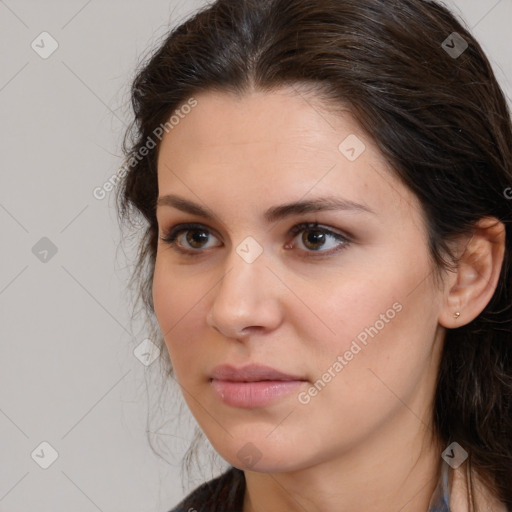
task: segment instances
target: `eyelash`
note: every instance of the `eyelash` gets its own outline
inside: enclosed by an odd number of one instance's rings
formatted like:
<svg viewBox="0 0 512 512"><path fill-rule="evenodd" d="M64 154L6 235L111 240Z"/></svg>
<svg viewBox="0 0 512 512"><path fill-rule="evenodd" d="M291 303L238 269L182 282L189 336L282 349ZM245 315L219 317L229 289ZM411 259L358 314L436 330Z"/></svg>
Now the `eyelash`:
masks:
<svg viewBox="0 0 512 512"><path fill-rule="evenodd" d="M345 249L351 242L350 238L341 234L319 226L316 222L313 223L303 222L292 227L288 233L295 238L300 232L310 230L319 232L325 235L332 236L334 239L343 243L337 247L328 251L302 251L307 253L307 257L316 257L329 256L340 251ZM195 223L186 223L175 226L161 236L160 239L178 252L192 257L199 256L205 251L201 249L193 250L182 249L176 242L177 237L182 233L195 230L209 232L205 226Z"/></svg>

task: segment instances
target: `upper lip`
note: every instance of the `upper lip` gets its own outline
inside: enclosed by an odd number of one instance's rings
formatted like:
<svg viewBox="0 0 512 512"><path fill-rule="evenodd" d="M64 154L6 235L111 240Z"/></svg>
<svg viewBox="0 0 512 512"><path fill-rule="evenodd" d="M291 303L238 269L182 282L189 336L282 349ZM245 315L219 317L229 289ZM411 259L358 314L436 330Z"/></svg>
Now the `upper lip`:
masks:
<svg viewBox="0 0 512 512"><path fill-rule="evenodd" d="M251 382L267 380L280 380L284 381L301 380L305 380L303 377L287 374L265 365L250 364L239 368L229 365L221 365L214 368L211 374L211 379L240 382Z"/></svg>

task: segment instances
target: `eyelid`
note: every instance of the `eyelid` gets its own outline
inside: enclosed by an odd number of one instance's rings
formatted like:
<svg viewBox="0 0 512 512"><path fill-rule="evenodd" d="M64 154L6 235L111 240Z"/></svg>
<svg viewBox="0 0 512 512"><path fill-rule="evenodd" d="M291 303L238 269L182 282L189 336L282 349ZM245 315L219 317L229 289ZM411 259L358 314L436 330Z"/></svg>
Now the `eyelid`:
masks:
<svg viewBox="0 0 512 512"><path fill-rule="evenodd" d="M198 222L182 222L184 223L177 224L166 230L163 230L163 234L159 236L160 240L170 245L175 245L176 239L182 232L191 231L195 229L199 231L207 231L210 235L214 234L215 238L219 239L219 237L215 235L215 230L205 225ZM187 252L196 253L200 252L200 249L195 250L189 249L190 250L183 249L182 252Z"/></svg>
<svg viewBox="0 0 512 512"><path fill-rule="evenodd" d="M350 234L329 226L320 223L315 221L305 221L294 225L289 231L289 234L295 235L302 231L307 230L307 229L312 230L317 229L336 236L348 242L354 238Z"/></svg>
<svg viewBox="0 0 512 512"><path fill-rule="evenodd" d="M319 258L323 256L329 256L342 250L352 243L354 238L350 233L343 232L335 228L315 222L309 221L305 221L294 225L288 230L287 235L295 238L300 232L308 230L317 230L333 237L341 243L338 247L325 251L314 251L300 250L304 257L314 257ZM184 249L179 247L176 243L176 238L184 232L193 230L204 231L210 234L215 234L215 230L201 223L193 222L177 224L164 231L163 235L159 236L160 240L172 247L176 251L182 254L190 256L198 256L203 254L210 249ZM285 245L289 246L290 242Z"/></svg>
<svg viewBox="0 0 512 512"><path fill-rule="evenodd" d="M316 230L324 233L336 239L340 244L336 247L332 249L324 251L313 251L301 250L301 257L306 258L311 257L319 259L319 258L332 256L343 250L352 243L353 237L347 233L341 232L335 228L332 228L316 222L309 222L305 221L295 225L289 230L289 234L295 238L299 233L308 230L312 231Z"/></svg>

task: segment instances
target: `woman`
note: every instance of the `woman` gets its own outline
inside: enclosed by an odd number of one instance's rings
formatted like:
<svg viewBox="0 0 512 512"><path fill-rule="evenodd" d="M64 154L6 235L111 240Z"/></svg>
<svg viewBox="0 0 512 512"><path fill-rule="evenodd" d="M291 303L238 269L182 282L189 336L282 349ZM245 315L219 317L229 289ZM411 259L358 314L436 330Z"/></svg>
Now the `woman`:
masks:
<svg viewBox="0 0 512 512"><path fill-rule="evenodd" d="M143 215L146 225L140 247L138 272L141 294L150 315L157 319L170 376L177 379L188 407L213 447L231 466L228 471L192 492L173 511L432 511L512 511L512 383L511 240L512 132L510 112L490 65L479 44L441 4L424 0L217 0L175 29L139 72L131 88L135 119L119 201L121 220Z"/></svg>

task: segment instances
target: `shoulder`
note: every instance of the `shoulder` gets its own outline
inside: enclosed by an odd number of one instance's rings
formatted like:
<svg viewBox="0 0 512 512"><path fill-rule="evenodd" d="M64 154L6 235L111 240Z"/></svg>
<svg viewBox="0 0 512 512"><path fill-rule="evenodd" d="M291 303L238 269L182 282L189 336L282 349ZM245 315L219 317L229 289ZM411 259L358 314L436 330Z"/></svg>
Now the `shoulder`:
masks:
<svg viewBox="0 0 512 512"><path fill-rule="evenodd" d="M243 471L231 466L226 472L211 480L200 485L171 510L168 512L213 512L229 510L231 512L241 512L242 508L245 488L245 479Z"/></svg>

